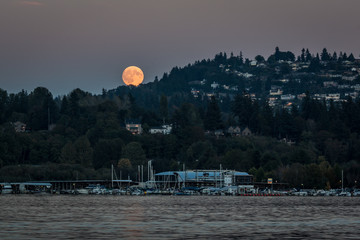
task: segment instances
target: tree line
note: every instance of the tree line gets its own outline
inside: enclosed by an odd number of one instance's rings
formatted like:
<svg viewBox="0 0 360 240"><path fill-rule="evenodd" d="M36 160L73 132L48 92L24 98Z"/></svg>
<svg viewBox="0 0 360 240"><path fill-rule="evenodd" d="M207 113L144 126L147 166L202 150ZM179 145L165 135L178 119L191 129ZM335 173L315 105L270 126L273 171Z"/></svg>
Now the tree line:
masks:
<svg viewBox="0 0 360 240"><path fill-rule="evenodd" d="M285 182L294 187L339 187L341 169L345 169L346 183L352 187L360 176L360 158L358 149L360 148L360 102L349 99L341 103L332 102L328 103L311 99L309 95L304 98L300 106L292 106L291 110L282 109L274 110L267 103L251 100L247 94L238 94L230 103L230 112L223 112L219 106L219 100L212 96L203 106L190 103L182 103L169 109L168 97L164 95L158 98L158 111L150 111L139 106L131 94L121 96L93 95L78 89L61 98L54 98L46 88L37 88L29 94L23 91L17 94L7 94L5 90L0 91L1 124L0 133L0 176L5 180L39 180L81 178L109 178L110 165L115 165L124 176L136 177L138 165L144 165L152 158L156 172L182 169L182 164L191 169L199 168L204 169L219 168L220 164L224 168L250 172L258 182L265 181L267 177L273 177L274 181ZM145 132L141 135L133 135L124 128L126 119L140 119ZM173 125L173 132L169 135L152 135L148 133L150 127L165 123ZM231 126L248 127L252 132L252 136L231 136L226 130ZM25 132L15 132L13 121L23 121L27 126ZM214 132L221 129L223 134L215 137Z"/></svg>
<svg viewBox="0 0 360 240"><path fill-rule="evenodd" d="M243 58L242 53L238 56L219 53L214 58L195 62L182 68L175 67L169 73L165 73L162 78L136 88L122 87L95 95L77 88L65 96L55 97L45 88L39 87L28 93L24 91L10 94L0 88L0 181L23 180L77 179L110 178L110 166L114 165L124 178L128 176L136 179L137 165L146 165L148 160L152 159L156 171L179 170L184 163L188 169L200 168L205 169L222 167L252 173L258 183L271 176L275 181L288 183L291 187L339 187L341 169L344 169L346 185L353 186L360 180L360 157L357 150L360 146L360 101L349 98L342 103L313 100L308 93L299 104L293 104L290 109L273 108L264 100L252 100L245 90L250 87L261 93L269 90L272 78L280 78L272 68L251 68L249 59ZM312 55L308 49L303 49L301 55L296 58L292 52L283 52L276 48L275 53L266 60L260 55L256 56L257 61L280 67L280 74L286 74L290 69L280 61L295 61L310 62L309 71L316 71L320 68L334 67L340 70L342 61L354 61L353 54L338 53L329 54L325 48L321 54ZM196 98L190 94L191 87L190 82L198 82L204 79L208 80L203 89L211 90L209 84L213 81L236 84L240 90L232 96ZM230 66L243 72L255 73L266 80L248 80L243 77L225 72L221 65ZM144 131L143 135L133 135L125 129L125 120L136 119L141 122ZM173 130L170 135L150 135L149 128L163 124L172 124ZM233 136L227 132L228 127L250 128L252 136ZM25 132L15 132L14 123L18 121L26 123ZM319 65L319 61L328 61L327 65ZM294 88L307 88L297 84ZM222 134L214 135L219 129Z"/></svg>

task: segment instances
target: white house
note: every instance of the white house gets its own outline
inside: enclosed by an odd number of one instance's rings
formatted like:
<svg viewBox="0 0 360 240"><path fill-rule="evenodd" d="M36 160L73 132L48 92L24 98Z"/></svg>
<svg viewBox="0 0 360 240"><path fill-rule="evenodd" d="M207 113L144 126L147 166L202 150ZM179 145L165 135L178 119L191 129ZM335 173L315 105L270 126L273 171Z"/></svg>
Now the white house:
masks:
<svg viewBox="0 0 360 240"><path fill-rule="evenodd" d="M252 66L256 66L257 65L257 61L255 60L254 60L250 62L251 67Z"/></svg>
<svg viewBox="0 0 360 240"><path fill-rule="evenodd" d="M154 127L150 129L150 133L153 134L161 134L166 135L171 133L172 127L171 125L163 125L160 127Z"/></svg>
<svg viewBox="0 0 360 240"><path fill-rule="evenodd" d="M211 85L212 88L215 89L219 87L219 84L215 82L214 81Z"/></svg>
<svg viewBox="0 0 360 240"><path fill-rule="evenodd" d="M241 131L240 127L236 126L230 126L227 131L230 135L234 136L238 136L241 135Z"/></svg>
<svg viewBox="0 0 360 240"><path fill-rule="evenodd" d="M279 88L277 89L271 89L270 91L270 95L273 96L280 95L284 92Z"/></svg>
<svg viewBox="0 0 360 240"><path fill-rule="evenodd" d="M294 100L295 99L295 95L287 94L285 95L281 95L281 100L285 101L286 99L286 101L289 100Z"/></svg>
<svg viewBox="0 0 360 240"><path fill-rule="evenodd" d="M335 93L333 94L326 94L328 95L324 98L327 100L331 100L338 101L340 100L340 93Z"/></svg>
<svg viewBox="0 0 360 240"><path fill-rule="evenodd" d="M338 85L338 83L334 81L324 81L323 83L324 87L328 87L326 88L331 87L337 87Z"/></svg>
<svg viewBox="0 0 360 240"><path fill-rule="evenodd" d="M354 81L358 76L356 75L352 75L354 76L342 76L342 80L350 81Z"/></svg>
<svg viewBox="0 0 360 240"><path fill-rule="evenodd" d="M237 74L239 77L244 76L242 77L249 78L250 78L254 76L255 75L245 72L247 73L241 73L241 72Z"/></svg>

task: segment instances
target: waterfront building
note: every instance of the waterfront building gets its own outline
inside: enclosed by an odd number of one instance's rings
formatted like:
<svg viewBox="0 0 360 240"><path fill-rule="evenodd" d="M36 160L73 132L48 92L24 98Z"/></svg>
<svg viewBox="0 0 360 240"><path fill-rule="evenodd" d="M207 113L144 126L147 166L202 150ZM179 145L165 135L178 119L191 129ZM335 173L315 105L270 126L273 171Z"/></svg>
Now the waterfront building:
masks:
<svg viewBox="0 0 360 240"><path fill-rule="evenodd" d="M239 186L244 186L249 188L253 187L253 176L245 172L240 172L233 170L189 170L185 171L171 171L163 172L155 174L155 184L158 188L187 187L215 187L222 188L220 187Z"/></svg>

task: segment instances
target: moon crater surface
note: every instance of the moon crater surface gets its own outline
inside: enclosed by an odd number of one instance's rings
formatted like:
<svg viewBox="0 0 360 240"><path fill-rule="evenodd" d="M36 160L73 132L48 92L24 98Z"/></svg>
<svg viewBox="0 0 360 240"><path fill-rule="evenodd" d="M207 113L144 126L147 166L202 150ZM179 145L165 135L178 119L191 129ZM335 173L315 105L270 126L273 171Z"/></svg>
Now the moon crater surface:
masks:
<svg viewBox="0 0 360 240"><path fill-rule="evenodd" d="M143 72L139 67L133 66L129 66L123 71L122 78L124 83L129 86L130 85L136 86L140 85L143 81L144 77L144 73Z"/></svg>

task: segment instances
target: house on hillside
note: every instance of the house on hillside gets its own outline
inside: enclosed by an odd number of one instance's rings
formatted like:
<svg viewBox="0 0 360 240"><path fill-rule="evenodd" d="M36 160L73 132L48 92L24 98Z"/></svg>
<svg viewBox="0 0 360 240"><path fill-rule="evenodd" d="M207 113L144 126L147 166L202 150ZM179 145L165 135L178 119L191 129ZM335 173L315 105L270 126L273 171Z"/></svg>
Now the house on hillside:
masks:
<svg viewBox="0 0 360 240"><path fill-rule="evenodd" d="M191 93L194 98L198 98L200 93L200 91L194 88L191 88Z"/></svg>
<svg viewBox="0 0 360 240"><path fill-rule="evenodd" d="M347 76L342 76L342 80L351 81L357 80L355 79L359 76L357 75L345 75Z"/></svg>
<svg viewBox="0 0 360 240"><path fill-rule="evenodd" d="M351 92L349 93L345 93L345 97L351 97L352 99L356 99L359 95L359 93L357 92Z"/></svg>
<svg viewBox="0 0 360 240"><path fill-rule="evenodd" d="M217 138L225 136L224 135L224 131L221 129L217 129L219 130L215 130L214 133L214 134Z"/></svg>
<svg viewBox="0 0 360 240"><path fill-rule="evenodd" d="M298 100L301 100L306 97L306 93L301 93L303 94L298 94L297 97Z"/></svg>
<svg viewBox="0 0 360 240"><path fill-rule="evenodd" d="M275 89L271 89L269 93L271 95L269 96L273 96L282 95L283 94L283 90L282 92L281 88L277 88Z"/></svg>
<svg viewBox="0 0 360 240"><path fill-rule="evenodd" d="M150 129L150 134L160 134L167 135L171 133L172 127L171 125L163 125L159 127L154 127Z"/></svg>
<svg viewBox="0 0 360 240"><path fill-rule="evenodd" d="M323 84L324 87L327 88L334 87L338 87L338 83L334 81L324 81Z"/></svg>
<svg viewBox="0 0 360 240"><path fill-rule="evenodd" d="M225 136L224 131L225 130L219 129L215 130L209 130L205 131L205 135L208 136L215 136L217 138L223 137Z"/></svg>
<svg viewBox="0 0 360 240"><path fill-rule="evenodd" d="M131 133L135 135L139 135L142 134L142 126L140 121L138 120L127 120L125 124L126 124L126 129L131 132Z"/></svg>
<svg viewBox="0 0 360 240"><path fill-rule="evenodd" d="M296 143L296 142L292 140L287 138L284 138L279 141L282 142L290 146L293 145L297 144Z"/></svg>
<svg viewBox="0 0 360 240"><path fill-rule="evenodd" d="M351 87L354 88L355 91L360 91L360 84L356 84Z"/></svg>
<svg viewBox="0 0 360 240"><path fill-rule="evenodd" d="M14 127L16 133L17 132L25 132L26 130L26 124L19 121L15 121L17 122L12 123Z"/></svg>
<svg viewBox="0 0 360 240"><path fill-rule="evenodd" d="M257 62L258 61L254 60L250 62L250 66L254 66L252 67L257 66Z"/></svg>
<svg viewBox="0 0 360 240"><path fill-rule="evenodd" d="M289 94L284 94L286 95L281 95L280 98L282 101L286 101L293 100L295 99L295 95Z"/></svg>
<svg viewBox="0 0 360 240"><path fill-rule="evenodd" d="M247 127L245 127L242 131L241 128L238 126L231 126L227 129L227 133L231 135L232 136L251 136L252 134L251 130Z"/></svg>
<svg viewBox="0 0 360 240"><path fill-rule="evenodd" d="M327 94L325 98L325 100L330 101L328 100L339 101L340 99L340 93L334 93L332 94Z"/></svg>
<svg viewBox="0 0 360 240"><path fill-rule="evenodd" d="M227 131L227 133L231 135L232 136L239 136L241 135L241 131L240 127L236 126L230 126Z"/></svg>
<svg viewBox="0 0 360 240"><path fill-rule="evenodd" d="M241 73L236 74L240 77L250 78L254 76L255 75L245 72L247 73L243 73L239 72Z"/></svg>
<svg viewBox="0 0 360 240"><path fill-rule="evenodd" d="M244 136L251 136L252 134L251 130L247 127L242 131L241 135Z"/></svg>
<svg viewBox="0 0 360 240"><path fill-rule="evenodd" d="M210 85L211 87L211 88L215 89L219 87L219 84L215 82L214 82Z"/></svg>

